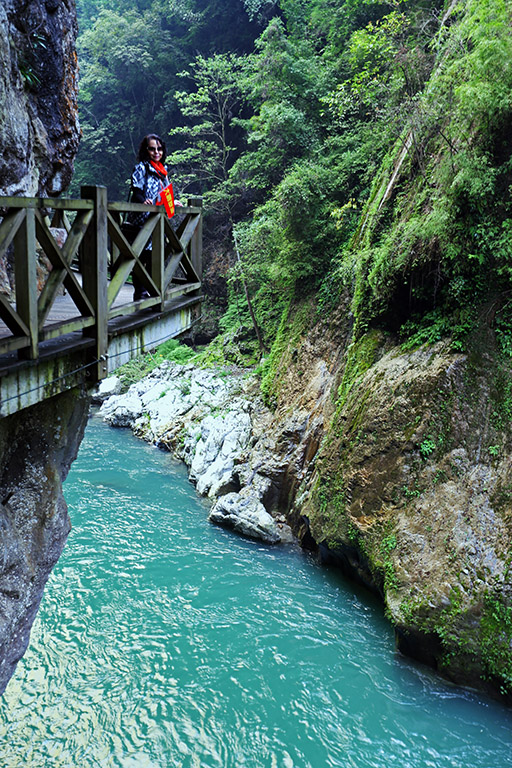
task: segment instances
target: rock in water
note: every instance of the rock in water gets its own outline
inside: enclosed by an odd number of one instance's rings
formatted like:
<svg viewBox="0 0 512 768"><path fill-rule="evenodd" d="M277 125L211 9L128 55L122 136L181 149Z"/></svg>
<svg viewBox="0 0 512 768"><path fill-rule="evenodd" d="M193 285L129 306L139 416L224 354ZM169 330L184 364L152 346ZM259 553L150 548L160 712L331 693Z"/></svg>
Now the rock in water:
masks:
<svg viewBox="0 0 512 768"><path fill-rule="evenodd" d="M92 395L92 402L99 405L109 398L120 394L122 386L121 379L116 375L112 375L101 381Z"/></svg>
<svg viewBox="0 0 512 768"><path fill-rule="evenodd" d="M233 492L219 498L213 507L208 518L213 523L230 528L241 534L251 538L258 539L271 544L279 543L281 538L274 520L266 510L257 497L251 494L235 493Z"/></svg>

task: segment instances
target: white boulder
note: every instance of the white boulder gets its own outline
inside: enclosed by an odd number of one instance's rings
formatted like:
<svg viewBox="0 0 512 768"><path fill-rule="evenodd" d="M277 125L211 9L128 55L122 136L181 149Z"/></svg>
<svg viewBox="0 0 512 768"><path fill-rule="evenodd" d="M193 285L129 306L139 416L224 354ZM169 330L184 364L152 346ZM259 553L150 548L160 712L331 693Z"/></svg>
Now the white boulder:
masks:
<svg viewBox="0 0 512 768"><path fill-rule="evenodd" d="M213 523L221 526L230 528L243 535L251 538L258 539L271 544L277 544L282 540L274 520L256 496L249 493L236 493L232 492L220 497L214 505L207 519Z"/></svg>

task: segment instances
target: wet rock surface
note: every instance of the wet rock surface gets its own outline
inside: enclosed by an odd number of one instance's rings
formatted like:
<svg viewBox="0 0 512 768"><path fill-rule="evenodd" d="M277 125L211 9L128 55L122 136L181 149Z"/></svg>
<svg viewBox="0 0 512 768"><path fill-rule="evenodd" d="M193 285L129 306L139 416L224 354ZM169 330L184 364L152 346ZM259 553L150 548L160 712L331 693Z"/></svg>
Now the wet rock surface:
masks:
<svg viewBox="0 0 512 768"><path fill-rule="evenodd" d="M208 518L213 523L230 528L247 537L258 539L270 544L278 544L281 540L276 523L255 494L246 491L241 493L229 493L220 497L213 506Z"/></svg>
<svg viewBox="0 0 512 768"><path fill-rule="evenodd" d="M81 133L78 118L78 64L75 46L77 27L75 3L70 0L0 0L0 147L0 195L53 197L60 195L70 184ZM13 301L15 288L12 282L12 266L13 254L11 246L0 260L0 291ZM37 267L38 287L40 291L52 266L39 248ZM58 244L62 245L62 230L53 228L52 232Z"/></svg>
<svg viewBox="0 0 512 768"><path fill-rule="evenodd" d="M78 451L87 419L90 399L82 391L72 390L0 421L0 693L3 691L28 643L31 629L49 574L60 556L70 529L70 522L62 490L62 483Z"/></svg>
<svg viewBox="0 0 512 768"><path fill-rule="evenodd" d="M0 8L0 142L2 149L0 156L0 192L5 195L52 196L60 194L70 183L80 136L77 101L78 85L78 66L75 48L77 29L75 4L69 0L49 1L1 0Z"/></svg>

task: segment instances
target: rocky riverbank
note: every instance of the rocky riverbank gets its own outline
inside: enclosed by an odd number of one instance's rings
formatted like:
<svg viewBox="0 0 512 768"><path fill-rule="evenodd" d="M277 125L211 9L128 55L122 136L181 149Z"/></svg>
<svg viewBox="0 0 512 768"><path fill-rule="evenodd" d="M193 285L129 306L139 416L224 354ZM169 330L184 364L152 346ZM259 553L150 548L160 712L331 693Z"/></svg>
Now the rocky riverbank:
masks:
<svg viewBox="0 0 512 768"><path fill-rule="evenodd" d="M229 525L242 533L274 543L291 537L289 525L303 546L317 548L324 559L331 561L381 596L403 652L433 666L449 679L509 695L512 688L512 601L509 582L511 529L510 502L511 475L510 396L507 373L486 335L474 339L471 354L454 353L446 343L407 352L398 348L391 336L372 331L355 344L346 344L346 326L332 318L329 330L319 323L306 328L271 361L274 373L263 382L274 403L273 411L265 407L260 396L260 382L241 372L197 369L192 365L165 363L123 395L110 396L100 410L111 425L131 427L138 435L184 460L199 492L212 498L212 522Z"/></svg>
<svg viewBox="0 0 512 768"><path fill-rule="evenodd" d="M130 427L135 434L160 448L170 451L187 465L190 478L200 494L210 497L213 503L209 518L214 523L232 528L241 534L273 544L293 540L290 528L272 504L273 517L266 508L276 492L262 452L272 415L259 396L257 382L244 372L233 369L229 372L165 362L143 380L132 385L125 394L113 394L103 402L99 413L113 427ZM118 386L116 378L110 378L104 385L96 399L100 399Z"/></svg>

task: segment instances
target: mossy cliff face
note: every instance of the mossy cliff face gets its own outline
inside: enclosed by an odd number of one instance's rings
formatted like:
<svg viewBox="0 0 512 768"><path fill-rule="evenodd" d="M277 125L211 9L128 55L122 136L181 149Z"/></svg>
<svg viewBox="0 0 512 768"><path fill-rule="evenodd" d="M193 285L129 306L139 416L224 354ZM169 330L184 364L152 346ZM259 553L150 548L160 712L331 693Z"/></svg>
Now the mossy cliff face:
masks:
<svg viewBox="0 0 512 768"><path fill-rule="evenodd" d="M69 184L80 135L77 104L78 68L75 46L77 30L75 4L70 0L0 0L0 146L0 193L9 195L48 196L60 194Z"/></svg>
<svg viewBox="0 0 512 768"><path fill-rule="evenodd" d="M455 681L512 693L512 592L509 575L512 531L511 396L506 384L510 373L494 352L491 332L474 341L472 354L455 354L444 344L404 353L391 338L375 331L348 345L347 329L333 320L330 327L313 323L308 333L282 354L282 366L276 363L273 394L277 404L273 429L276 445L290 461L286 475L290 521L309 546L318 545L323 556L382 595L402 651L430 664ZM302 432L294 442L282 440L302 412L305 418Z"/></svg>
<svg viewBox="0 0 512 768"><path fill-rule="evenodd" d="M0 693L2 693L28 643L31 626L36 614L47 578L61 553L70 529L70 523L62 491L62 483L79 448L87 418L89 398L79 390L71 390L0 421Z"/></svg>

